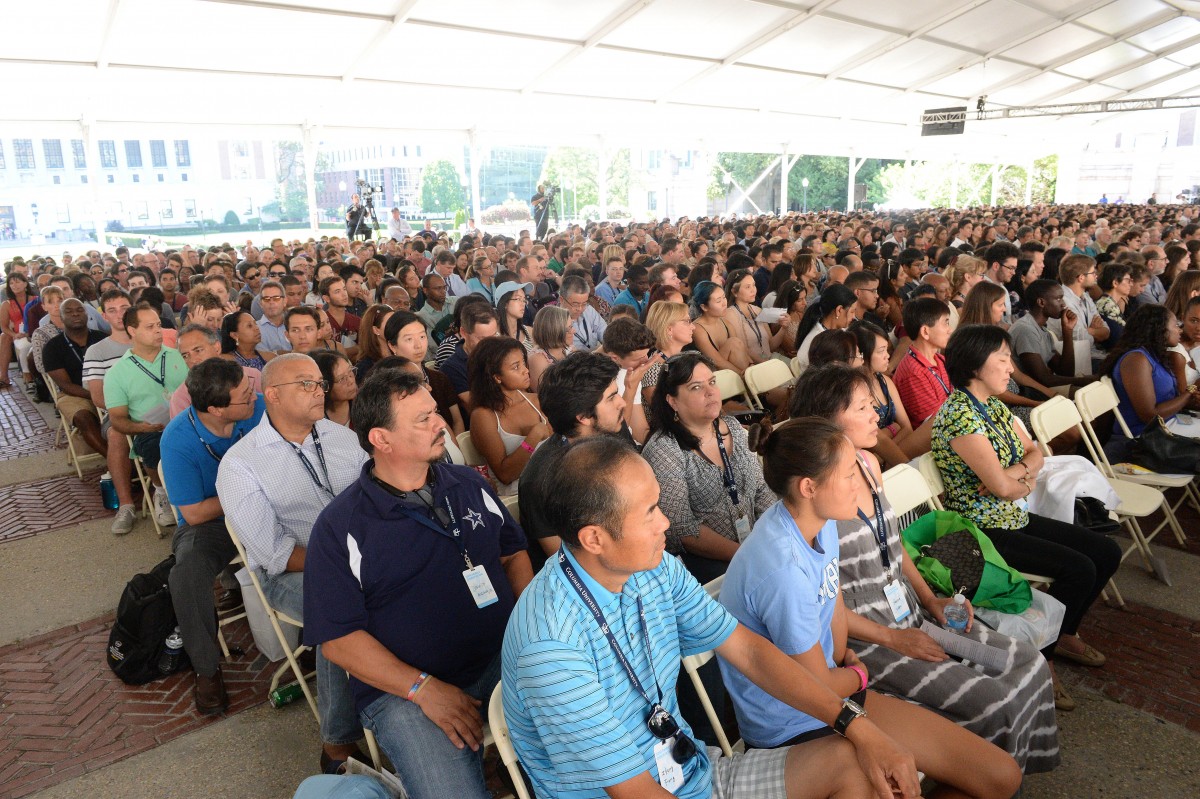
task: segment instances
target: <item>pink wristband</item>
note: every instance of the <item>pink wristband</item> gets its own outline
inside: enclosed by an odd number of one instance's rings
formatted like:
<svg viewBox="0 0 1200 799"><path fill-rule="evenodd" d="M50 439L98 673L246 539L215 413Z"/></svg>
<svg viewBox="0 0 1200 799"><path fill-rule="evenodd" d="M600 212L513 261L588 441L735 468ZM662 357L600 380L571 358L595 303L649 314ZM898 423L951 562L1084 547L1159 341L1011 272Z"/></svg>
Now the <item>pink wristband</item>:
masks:
<svg viewBox="0 0 1200 799"><path fill-rule="evenodd" d="M532 454L535 450L528 442L523 440L520 445L520 448Z"/></svg>
<svg viewBox="0 0 1200 799"><path fill-rule="evenodd" d="M855 665L845 666L845 667L855 672L860 677L860 691L867 689L868 678L864 669Z"/></svg>

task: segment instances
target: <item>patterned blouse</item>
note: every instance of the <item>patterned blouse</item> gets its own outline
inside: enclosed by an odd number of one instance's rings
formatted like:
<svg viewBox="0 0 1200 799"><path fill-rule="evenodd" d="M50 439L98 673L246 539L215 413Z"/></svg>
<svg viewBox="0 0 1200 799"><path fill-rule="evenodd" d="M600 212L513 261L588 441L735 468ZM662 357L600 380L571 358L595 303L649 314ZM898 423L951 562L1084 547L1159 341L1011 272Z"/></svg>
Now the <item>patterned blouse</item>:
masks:
<svg viewBox="0 0 1200 799"><path fill-rule="evenodd" d="M660 485L660 507L671 523L667 536L667 551L677 555L683 552L681 538L688 536L699 536L701 523L732 541L738 541L736 519L745 513L751 526L778 499L765 483L757 457L748 449L746 431L732 416L722 416L722 420L731 432L733 451L729 453L739 493L739 507L735 509L723 482L723 469L720 464L714 464L696 450L683 451L674 437L668 433L660 431L651 436L644 447L642 454L652 467Z"/></svg>
<svg viewBox="0 0 1200 799"><path fill-rule="evenodd" d="M1024 451L1020 441L1013 429L1013 416L1009 408L995 396L989 397L986 406L986 415L980 412L964 389L953 391L936 415L933 428L932 453L946 486L945 507L968 518L981 528L1020 529L1028 525L1028 512L1024 504L998 498L990 494L980 495L981 480L952 448L951 441L961 436L979 434L987 437L1003 467L1011 466L1023 457Z"/></svg>

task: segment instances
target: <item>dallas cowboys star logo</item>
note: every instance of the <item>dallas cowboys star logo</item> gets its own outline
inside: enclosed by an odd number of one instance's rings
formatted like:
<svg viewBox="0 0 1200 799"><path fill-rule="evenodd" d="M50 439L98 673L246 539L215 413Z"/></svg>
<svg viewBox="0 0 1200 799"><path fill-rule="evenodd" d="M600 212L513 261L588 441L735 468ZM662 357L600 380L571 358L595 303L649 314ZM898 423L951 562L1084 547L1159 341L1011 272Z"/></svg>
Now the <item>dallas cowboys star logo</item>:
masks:
<svg viewBox="0 0 1200 799"><path fill-rule="evenodd" d="M471 509L465 515L465 519L471 523L473 530L484 525L484 521L481 515L478 511Z"/></svg>

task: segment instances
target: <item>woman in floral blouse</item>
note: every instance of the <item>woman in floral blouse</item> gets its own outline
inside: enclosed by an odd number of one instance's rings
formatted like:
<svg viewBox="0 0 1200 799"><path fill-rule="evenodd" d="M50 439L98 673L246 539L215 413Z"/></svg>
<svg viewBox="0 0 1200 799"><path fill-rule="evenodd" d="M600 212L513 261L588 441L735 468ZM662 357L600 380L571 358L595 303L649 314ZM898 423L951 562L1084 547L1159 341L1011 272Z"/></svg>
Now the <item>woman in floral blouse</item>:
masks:
<svg viewBox="0 0 1200 799"><path fill-rule="evenodd" d="M1111 335L1102 346L1109 350L1115 345L1124 331L1126 323L1125 314L1133 284L1128 264L1110 262L1103 267L1097 283L1104 293L1096 303L1097 310L1110 329Z"/></svg>

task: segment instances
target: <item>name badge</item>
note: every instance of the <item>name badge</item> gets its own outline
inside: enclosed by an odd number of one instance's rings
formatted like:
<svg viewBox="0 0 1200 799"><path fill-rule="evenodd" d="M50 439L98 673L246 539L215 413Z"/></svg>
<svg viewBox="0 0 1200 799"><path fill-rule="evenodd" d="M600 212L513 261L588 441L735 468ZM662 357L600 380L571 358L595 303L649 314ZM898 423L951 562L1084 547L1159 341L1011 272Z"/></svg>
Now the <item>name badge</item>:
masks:
<svg viewBox="0 0 1200 799"><path fill-rule="evenodd" d="M487 573L483 565L478 565L463 572L463 576L470 591L478 607L483 608L498 602L498 597Z"/></svg>
<svg viewBox="0 0 1200 799"><path fill-rule="evenodd" d="M751 526L748 518L744 515L737 517L735 524L735 529L739 543L745 541L751 531Z"/></svg>
<svg viewBox="0 0 1200 799"><path fill-rule="evenodd" d="M885 596L890 606L894 619L898 622L908 617L911 612L907 602L905 593L899 581L893 580L886 585L884 589Z"/></svg>
<svg viewBox="0 0 1200 799"><path fill-rule="evenodd" d="M1022 497L1022 498L1015 500L1015 504L1019 511L1028 511L1029 507L1028 499L1026 497Z"/></svg>
<svg viewBox="0 0 1200 799"><path fill-rule="evenodd" d="M675 739L663 740L654 746L654 755L659 776L659 783L662 788L672 793L676 792L678 788L682 787L684 780L682 766L674 760L671 752Z"/></svg>

